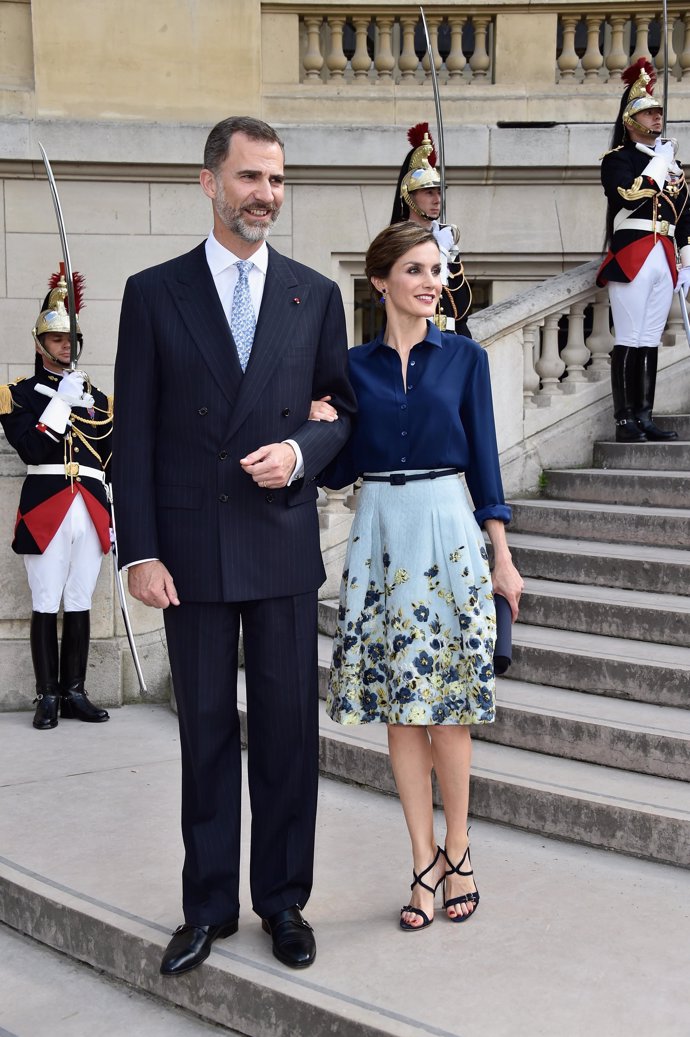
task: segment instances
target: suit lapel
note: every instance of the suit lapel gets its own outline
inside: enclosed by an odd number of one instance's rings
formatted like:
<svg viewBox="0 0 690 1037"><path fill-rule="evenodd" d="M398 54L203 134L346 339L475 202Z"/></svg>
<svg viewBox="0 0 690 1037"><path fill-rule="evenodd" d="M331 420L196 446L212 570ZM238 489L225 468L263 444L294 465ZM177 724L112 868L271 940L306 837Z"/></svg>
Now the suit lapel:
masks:
<svg viewBox="0 0 690 1037"><path fill-rule="evenodd" d="M203 243L183 257L180 267L167 278L169 288L182 319L220 388L230 403L234 404L244 378L239 362L235 345L205 255L205 245Z"/></svg>

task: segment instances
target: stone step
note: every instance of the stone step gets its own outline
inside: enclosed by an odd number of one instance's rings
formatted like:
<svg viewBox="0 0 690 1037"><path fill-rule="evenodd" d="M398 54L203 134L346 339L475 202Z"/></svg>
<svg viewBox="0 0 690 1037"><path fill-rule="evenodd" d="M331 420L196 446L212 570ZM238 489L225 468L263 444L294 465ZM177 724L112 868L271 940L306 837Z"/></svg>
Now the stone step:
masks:
<svg viewBox="0 0 690 1037"><path fill-rule="evenodd" d="M690 785L686 781L643 774L494 743L475 738L471 784L472 815L582 843L690 867ZM344 727L331 722L323 712L320 733L321 774L392 794L397 794L388 758L385 725L374 724Z"/></svg>
<svg viewBox="0 0 690 1037"><path fill-rule="evenodd" d="M690 548L690 508L654 508L612 504L607 505L568 501L523 499L511 501L513 512L511 529L517 532L581 539L591 537L598 540L679 548Z"/></svg>
<svg viewBox="0 0 690 1037"><path fill-rule="evenodd" d="M690 648L690 597L683 595L663 594L542 579L526 576L524 589L520 604L520 621L527 624L636 640L674 645Z"/></svg>
<svg viewBox="0 0 690 1037"><path fill-rule="evenodd" d="M684 507L690 500L690 474L686 472L674 472L638 470L588 468L549 470L545 471L543 477L545 484L543 494L546 499L633 505L649 507Z"/></svg>
<svg viewBox="0 0 690 1037"><path fill-rule="evenodd" d="M513 629L513 662L507 674L508 678L654 704L690 709L690 649L662 644L656 644L594 634L547 628L518 622Z"/></svg>
<svg viewBox="0 0 690 1037"><path fill-rule="evenodd" d="M654 412L654 422L663 429L676 430L680 441L690 441L690 414L667 414L662 415Z"/></svg>
<svg viewBox="0 0 690 1037"><path fill-rule="evenodd" d="M495 724L478 726L472 732L479 738L512 746L649 774L690 780L690 668L690 650L681 650L687 667L684 708L651 698L637 701L637 697L603 691L593 694L596 689L581 690L577 684L549 685L536 683L532 677L521 679L519 666L515 660L505 677L497 679L497 700L500 706ZM326 699L333 638L324 634L319 637L319 695ZM519 643L523 630L530 629L519 623L514 628L514 657L530 649ZM614 658L608 663L620 686L628 671L619 669ZM576 670L579 661L571 651L563 666ZM334 613L327 602L322 602L325 619L331 623ZM618 639L598 637L598 642L614 642L620 648Z"/></svg>
<svg viewBox="0 0 690 1037"><path fill-rule="evenodd" d="M522 749L653 775L687 781L690 777L690 711L669 707L596 696L583 692L499 678L497 682L497 716L494 725L479 725L473 729L473 737Z"/></svg>
<svg viewBox="0 0 690 1037"><path fill-rule="evenodd" d="M515 532L512 525L508 527L508 540L514 562L523 576L617 588L623 588L673 594L686 594L690 585L690 552L672 548L574 539L563 539L535 534Z"/></svg>
<svg viewBox="0 0 690 1037"><path fill-rule="evenodd" d="M619 469L623 468L632 469L677 471L690 471L690 442L678 440L669 442L618 443L614 442L597 442L594 446L593 462L595 467Z"/></svg>

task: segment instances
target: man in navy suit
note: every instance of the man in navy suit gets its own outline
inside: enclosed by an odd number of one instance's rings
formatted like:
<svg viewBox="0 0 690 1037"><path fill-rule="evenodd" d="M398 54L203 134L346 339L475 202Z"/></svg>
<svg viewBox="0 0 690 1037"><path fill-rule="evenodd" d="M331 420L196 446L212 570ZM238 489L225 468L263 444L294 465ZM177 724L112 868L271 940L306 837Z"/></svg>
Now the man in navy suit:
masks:
<svg viewBox="0 0 690 1037"><path fill-rule="evenodd" d="M238 931L241 761L236 692L239 629L242 624L246 674L249 788L252 808L250 881L253 907L272 939L274 954L287 966L310 966L316 953L313 931L300 913L311 891L318 769L317 590L325 578L319 544L316 477L347 440L356 402L347 378L347 345L342 301L336 284L312 270L284 257L265 244L284 198L283 145L273 128L257 120L243 117L224 120L208 136L200 182L213 207L213 229L207 240L187 254L128 278L123 300L115 378L118 405L113 453L113 483L121 564L128 569L129 591L144 604L165 609L165 626L181 736L184 924L175 931L162 960L161 973L177 976L207 958L213 941ZM333 422L308 421L310 401L329 394L340 416Z"/></svg>

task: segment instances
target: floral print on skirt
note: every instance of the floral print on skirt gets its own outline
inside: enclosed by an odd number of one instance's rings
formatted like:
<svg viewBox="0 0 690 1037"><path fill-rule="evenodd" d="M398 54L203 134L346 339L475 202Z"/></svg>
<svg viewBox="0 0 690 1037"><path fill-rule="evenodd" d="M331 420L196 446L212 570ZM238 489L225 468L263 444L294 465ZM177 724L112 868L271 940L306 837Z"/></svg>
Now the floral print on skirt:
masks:
<svg viewBox="0 0 690 1037"><path fill-rule="evenodd" d="M334 721L347 725L375 722L418 725L490 724L495 718L493 655L495 636L495 614L490 573L483 537L471 511L460 478L453 476L395 486L381 482L364 482L360 491L343 572L326 710Z"/></svg>

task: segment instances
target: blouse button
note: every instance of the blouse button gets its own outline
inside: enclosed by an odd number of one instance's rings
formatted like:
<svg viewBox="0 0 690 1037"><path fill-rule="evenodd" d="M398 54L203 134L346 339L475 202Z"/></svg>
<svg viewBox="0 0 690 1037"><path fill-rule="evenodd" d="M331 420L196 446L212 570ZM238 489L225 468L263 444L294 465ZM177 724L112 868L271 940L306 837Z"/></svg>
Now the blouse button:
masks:
<svg viewBox="0 0 690 1037"><path fill-rule="evenodd" d="M201 416L205 416L208 412L208 408L204 406L198 409L198 414Z"/></svg>
<svg viewBox="0 0 690 1037"><path fill-rule="evenodd" d="M407 405L406 404L402 404L401 406L401 410L403 410L407 409Z"/></svg>
<svg viewBox="0 0 690 1037"><path fill-rule="evenodd" d="M415 360L411 360L410 362L410 366L413 367L414 367L416 362Z"/></svg>
<svg viewBox="0 0 690 1037"><path fill-rule="evenodd" d="M403 456L400 460L401 460L402 463L405 463L407 459L407 458Z"/></svg>
<svg viewBox="0 0 690 1037"><path fill-rule="evenodd" d="M408 383L407 389L410 390L414 389L414 385Z"/></svg>
<svg viewBox="0 0 690 1037"><path fill-rule="evenodd" d="M407 436L407 431L402 431L400 435L404 437Z"/></svg>

